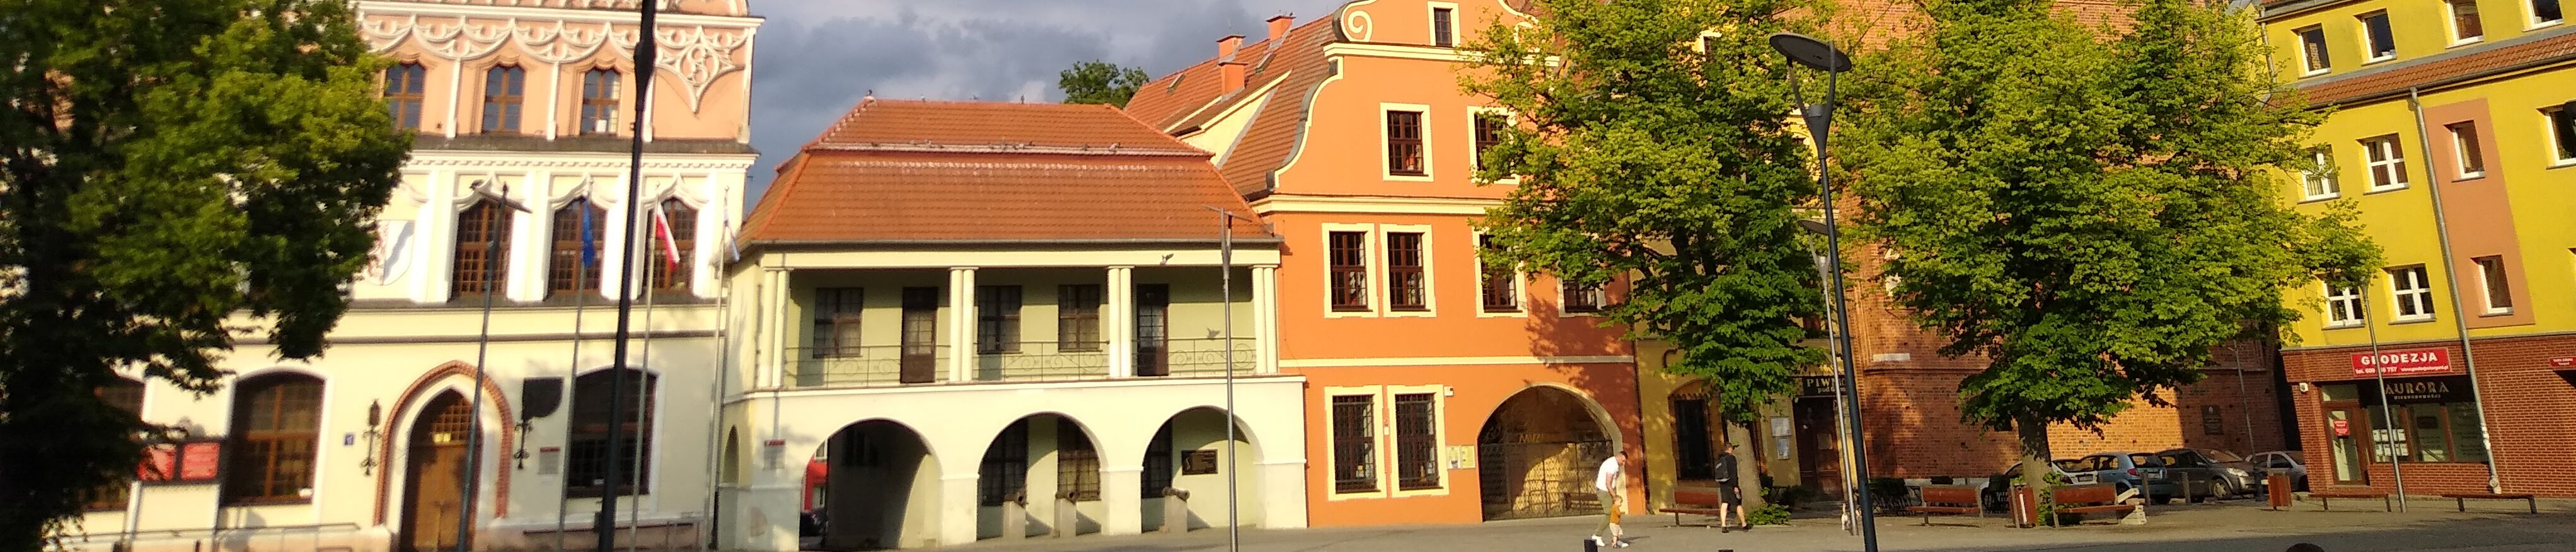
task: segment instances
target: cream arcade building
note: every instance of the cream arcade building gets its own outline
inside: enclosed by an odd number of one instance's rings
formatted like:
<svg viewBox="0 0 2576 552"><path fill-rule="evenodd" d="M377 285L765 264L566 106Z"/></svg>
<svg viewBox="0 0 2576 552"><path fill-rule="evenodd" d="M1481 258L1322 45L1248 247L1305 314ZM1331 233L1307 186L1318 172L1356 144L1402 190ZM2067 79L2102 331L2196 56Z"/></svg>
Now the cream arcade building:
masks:
<svg viewBox="0 0 2576 552"><path fill-rule="evenodd" d="M761 19L749 16L745 0L661 0L656 67L635 67L639 0L358 0L361 36L397 62L380 77L396 123L419 133L411 159L381 219L376 263L349 285L353 307L335 330L327 354L309 362L277 362L262 341L242 341L225 366L235 374L222 390L200 398L162 383L134 383L101 391L150 422L183 427L200 442L175 463L220 467L220 478L136 484L103 497L61 537L63 545L82 550L300 550L454 550L461 535L475 549L589 548L600 495L619 494L619 538L649 548L694 548L706 540L712 489L714 386L731 367L722 351L720 272L741 208L745 175L757 156L747 143L751 45ZM607 419L607 396L615 293L638 297L627 384L642 392L624 420ZM627 204L630 123L638 101L650 102L641 203ZM597 468L610 431L625 433L625 458L643 458L626 482L604 481ZM626 209L644 209L642 237L655 235L654 219L668 220L668 240L631 244L619 239ZM627 251L643 252L635 285L614 281ZM477 345L487 299L494 306L477 386ZM634 71L656 71L649 97L634 93ZM478 418L483 430L479 451L469 437Z"/></svg>

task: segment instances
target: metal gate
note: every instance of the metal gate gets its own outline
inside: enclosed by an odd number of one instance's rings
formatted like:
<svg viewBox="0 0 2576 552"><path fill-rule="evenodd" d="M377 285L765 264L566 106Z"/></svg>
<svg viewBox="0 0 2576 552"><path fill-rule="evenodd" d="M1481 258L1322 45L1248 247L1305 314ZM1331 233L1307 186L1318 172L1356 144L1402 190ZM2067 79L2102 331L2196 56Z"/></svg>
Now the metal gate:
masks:
<svg viewBox="0 0 2576 552"><path fill-rule="evenodd" d="M1506 443L1487 442L1477 445L1484 518L1489 520L1555 517L1603 513L1594 483L1601 462L1614 452L1612 444L1605 439L1575 441Z"/></svg>

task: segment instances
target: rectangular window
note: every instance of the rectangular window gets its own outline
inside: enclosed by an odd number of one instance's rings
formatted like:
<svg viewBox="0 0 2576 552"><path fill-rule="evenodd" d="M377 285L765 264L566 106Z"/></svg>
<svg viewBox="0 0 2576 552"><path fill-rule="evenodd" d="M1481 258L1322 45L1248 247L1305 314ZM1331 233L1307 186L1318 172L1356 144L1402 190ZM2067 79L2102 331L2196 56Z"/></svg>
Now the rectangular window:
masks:
<svg viewBox="0 0 2576 552"><path fill-rule="evenodd" d="M2327 42L2322 27L2309 27L2296 31L2302 46L2303 57L2305 69L2309 75L2330 71L2331 65L2328 55Z"/></svg>
<svg viewBox="0 0 2576 552"><path fill-rule="evenodd" d="M1103 286L1094 284L1076 284L1072 285L1060 285L1058 291L1058 350L1088 352L1101 350L1103 343L1100 333L1100 308L1103 304Z"/></svg>
<svg viewBox="0 0 2576 552"><path fill-rule="evenodd" d="M518 133L524 102L524 89L525 73L520 67L503 65L491 68L487 72L484 92L482 133Z"/></svg>
<svg viewBox="0 0 2576 552"><path fill-rule="evenodd" d="M2476 0L2446 0L2451 13L2454 43L2467 42L2482 39L2483 30Z"/></svg>
<svg viewBox="0 0 2576 552"><path fill-rule="evenodd" d="M451 275L451 294L459 299L482 295L498 289L505 293L510 239L508 209L490 201L478 201L459 212L457 219L455 250Z"/></svg>
<svg viewBox="0 0 2576 552"><path fill-rule="evenodd" d="M2455 161L2458 167L2459 178L2466 179L2482 177L2484 170L2483 158L2476 127L2474 122L2462 122L2449 125L2445 127L2451 135L2454 147Z"/></svg>
<svg viewBox="0 0 2576 552"><path fill-rule="evenodd" d="M2421 265L2390 269L2392 298L2396 311L2395 319L2403 321L2425 320L2433 317L2435 312L2426 269Z"/></svg>
<svg viewBox="0 0 2576 552"><path fill-rule="evenodd" d="M1427 283L1424 270L1423 233L1391 232L1386 235L1386 254L1390 279L1389 296L1389 309L1394 310L1418 311L1427 309Z"/></svg>
<svg viewBox="0 0 2576 552"><path fill-rule="evenodd" d="M1482 306L1486 312L1518 312L1519 294L1517 274L1510 266L1498 263L1485 264L1480 257L1482 268ZM1480 247L1488 251L1499 249L1500 245L1490 236L1479 236Z"/></svg>
<svg viewBox="0 0 2576 552"><path fill-rule="evenodd" d="M665 227L656 231L647 255L650 267L651 289L665 291L687 291L692 282L696 263L691 261L697 225L696 211L677 198L663 200L660 218L654 224Z"/></svg>
<svg viewBox="0 0 2576 552"><path fill-rule="evenodd" d="M977 286L978 331L977 336L978 353L1020 353L1020 330L1021 288L1017 286Z"/></svg>
<svg viewBox="0 0 2576 552"><path fill-rule="evenodd" d="M383 95L388 105L388 109L398 128L412 130L421 130L425 95L426 67L417 63L402 63L386 70L383 79Z"/></svg>
<svg viewBox="0 0 2576 552"><path fill-rule="evenodd" d="M1433 489L1441 487L1434 395L1429 393L1396 394L1393 399L1395 431L1396 477L1399 490Z"/></svg>
<svg viewBox="0 0 2576 552"><path fill-rule="evenodd" d="M814 295L813 346L812 356L816 358L858 356L861 350L861 316L864 309L864 292L862 288L845 287L841 288L817 288Z"/></svg>
<svg viewBox="0 0 2576 552"><path fill-rule="evenodd" d="M613 135L615 131L620 73L613 69L600 68L587 71L584 76L578 123L575 133L583 135Z"/></svg>
<svg viewBox="0 0 2576 552"><path fill-rule="evenodd" d="M2387 462L2392 455L2401 460L2420 462L2449 462L2480 463L2489 460L2475 403L2398 403L2385 410L2374 401L2366 403L2376 462ZM2396 421L2396 427L2385 427L2386 419Z"/></svg>
<svg viewBox="0 0 2576 552"><path fill-rule="evenodd" d="M597 283L590 281L590 269L596 261L597 243L602 233L605 216L592 207L586 199L574 199L553 213L553 245L548 269L549 297L590 290Z"/></svg>
<svg viewBox="0 0 2576 552"><path fill-rule="evenodd" d="M1366 235L1362 232L1331 232L1328 236L1329 248L1331 308L1337 311L1368 311L1369 280L1366 264L1367 251L1365 247Z"/></svg>
<svg viewBox="0 0 2576 552"><path fill-rule="evenodd" d="M2563 18L2559 0L2530 0L2531 16L2531 25L2536 26L2560 22Z"/></svg>
<svg viewBox="0 0 2576 552"><path fill-rule="evenodd" d="M1087 435L1072 419L1057 417L1058 482L1058 488L1068 492L1068 498L1076 502L1098 501L1101 497L1101 464L1098 452Z"/></svg>
<svg viewBox="0 0 2576 552"><path fill-rule="evenodd" d="M2486 314L2503 314L2512 312L2513 306L2508 275L2505 264L2500 256L2487 256L2472 259L2479 269L2482 279Z"/></svg>
<svg viewBox="0 0 2576 552"><path fill-rule="evenodd" d="M1170 292L1168 284L1136 284L1134 288L1134 359L1136 374L1142 376L1165 376L1170 374Z"/></svg>
<svg viewBox="0 0 2576 552"><path fill-rule="evenodd" d="M1376 471L1375 431L1375 395L1344 395L1331 398L1331 414L1335 493L1373 492L1379 489Z"/></svg>
<svg viewBox="0 0 2576 552"><path fill-rule="evenodd" d="M2383 11L2363 15L2358 18L2364 30L2365 52L2369 62L2383 61L2395 57L2396 49L2388 14Z"/></svg>
<svg viewBox="0 0 2576 552"><path fill-rule="evenodd" d="M2562 105L2548 108L2542 110L2544 121L2549 125L2546 131L2555 146L2552 151L2559 164L2576 163L2576 112L2571 112Z"/></svg>
<svg viewBox="0 0 2576 552"><path fill-rule="evenodd" d="M2328 320L2327 327L2342 327L2358 325L2363 322L2360 289L2356 287L2329 287L2326 296Z"/></svg>
<svg viewBox="0 0 2576 552"><path fill-rule="evenodd" d="M1488 149L1501 143L1509 122L1506 116L1493 113L1479 113L1474 116L1474 146L1476 166L1481 169L1487 167L1484 161L1484 157Z"/></svg>
<svg viewBox="0 0 2576 552"><path fill-rule="evenodd" d="M2311 159L2316 166L2304 174L2306 199L2312 200L2339 197L2339 184L2336 180L2330 146L2322 145L2311 151Z"/></svg>
<svg viewBox="0 0 2576 552"><path fill-rule="evenodd" d="M1386 144L1388 159L1388 171L1394 175L1417 176L1427 175L1424 158L1423 113L1415 111L1387 111L1386 116Z"/></svg>
<svg viewBox="0 0 2576 552"><path fill-rule="evenodd" d="M1596 313L1602 310L1606 302L1605 285L1585 285L1569 281L1561 281L1562 310L1567 313Z"/></svg>
<svg viewBox="0 0 2576 552"><path fill-rule="evenodd" d="M2388 135L2360 141L2367 155L2367 166L2371 176L2372 186L2374 191L2404 187L2408 182L2403 154L2397 135Z"/></svg>
<svg viewBox="0 0 2576 552"><path fill-rule="evenodd" d="M1025 491L1028 466L1028 419L1011 423L986 450L978 470L978 501L982 506L997 506Z"/></svg>
<svg viewBox="0 0 2576 552"><path fill-rule="evenodd" d="M1433 35L1433 45L1441 47L1451 47L1454 42L1454 8L1433 8L1431 12L1431 20Z"/></svg>

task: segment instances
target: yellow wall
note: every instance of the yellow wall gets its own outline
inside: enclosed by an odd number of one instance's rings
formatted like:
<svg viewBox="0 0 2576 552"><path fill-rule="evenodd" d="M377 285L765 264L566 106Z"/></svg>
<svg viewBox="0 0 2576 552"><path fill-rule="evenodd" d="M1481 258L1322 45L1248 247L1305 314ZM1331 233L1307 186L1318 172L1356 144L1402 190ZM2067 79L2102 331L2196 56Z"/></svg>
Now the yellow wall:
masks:
<svg viewBox="0 0 2576 552"><path fill-rule="evenodd" d="M2563 22L2529 29L2528 3L2524 0L2478 0L2484 38L2462 43L2453 40L2450 8L2442 2L2380 0L2348 3L2303 12L2263 22L2265 36L2275 51L2274 60L2284 78L2295 78L2305 73L2296 31L2313 26L2323 27L2331 69L2317 76L2339 75L2362 69L2443 53L2450 50L2497 42L2534 32L2553 30ZM2383 10L2388 14L2398 53L2390 60L2366 62L2365 30L2358 17Z"/></svg>
<svg viewBox="0 0 2576 552"><path fill-rule="evenodd" d="M1698 379L1694 377L1670 375L1664 371L1667 354L1673 348L1667 343L1656 341L1638 342L1638 381L1646 459L1644 475L1648 482L1648 509L1669 506L1675 481L1677 444L1669 398L1673 392ZM1797 450L1793 445L1789 459L1774 458L1769 449L1772 436L1765 435L1757 440L1763 450L1749 446L1739 453L1739 461L1750 461L1758 456L1767 464L1760 468L1771 474L1775 486L1791 486L1799 484ZM1783 398L1764 408L1764 417L1785 417L1790 415L1788 399Z"/></svg>

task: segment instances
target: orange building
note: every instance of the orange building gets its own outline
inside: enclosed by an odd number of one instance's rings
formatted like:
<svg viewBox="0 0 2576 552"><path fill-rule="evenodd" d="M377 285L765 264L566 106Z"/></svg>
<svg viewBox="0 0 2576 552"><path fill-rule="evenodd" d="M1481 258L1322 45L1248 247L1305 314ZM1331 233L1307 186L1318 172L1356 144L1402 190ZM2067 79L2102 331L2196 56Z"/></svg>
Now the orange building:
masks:
<svg viewBox="0 0 2576 552"><path fill-rule="evenodd" d="M1511 115L1459 90L1452 70L1463 60L1458 49L1491 23L1527 18L1502 0L1358 0L1301 26L1285 15L1269 20L1269 38L1246 45L1240 35L1219 40L1214 58L1145 84L1127 108L1136 118L1214 154L1222 174L1285 241L1275 281L1255 283L1278 290L1277 327L1281 370L1306 377L1309 523L1316 526L1463 522L1599 512L1592 486L1599 462L1615 452L1628 460L1631 503L1643 506L1642 450L1633 354L1617 328L1603 327L1596 312L1620 293L1619 288L1568 289L1548 275L1485 270L1476 258L1482 239L1470 224L1510 191L1505 185L1481 186L1471 180L1476 154Z"/></svg>

